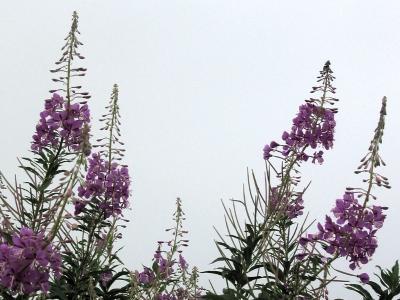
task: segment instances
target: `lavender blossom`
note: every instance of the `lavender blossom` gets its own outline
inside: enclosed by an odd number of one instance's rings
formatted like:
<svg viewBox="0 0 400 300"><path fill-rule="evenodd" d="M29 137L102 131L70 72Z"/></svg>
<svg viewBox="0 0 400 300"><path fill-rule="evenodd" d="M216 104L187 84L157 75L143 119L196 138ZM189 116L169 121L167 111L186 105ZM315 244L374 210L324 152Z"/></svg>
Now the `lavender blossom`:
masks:
<svg viewBox="0 0 400 300"><path fill-rule="evenodd" d="M18 293L29 294L41 290L46 293L48 292L50 275L52 274L58 279L61 274L61 256L55 248L45 240L43 233L34 233L30 228L21 228L20 232L13 235L11 244L4 242L0 244L0 285L10 290L14 293Z"/></svg>
<svg viewBox="0 0 400 300"><path fill-rule="evenodd" d="M309 147L316 149L319 145L327 150L333 148L334 135L334 131L336 123L334 119L334 115L333 110L317 106L311 103L307 103L300 106L298 114L293 120L293 124L290 132L284 131L282 135L282 139L285 143L281 145L274 141L264 147L264 159L268 160L272 156L271 152L276 151L286 157L293 153L301 160L306 161L310 158L312 158L314 164L316 160L320 163L323 163L322 151L316 152L312 155L304 153L304 148Z"/></svg>
<svg viewBox="0 0 400 300"><path fill-rule="evenodd" d="M41 150L44 147L50 146L55 147L58 145L59 141L58 131L60 127L60 123L54 120L56 119L58 114L62 109L64 102L63 98L57 94L53 94L52 98L45 100L45 109L40 114L40 118L39 122L36 126L36 132L33 136L32 150L37 151Z"/></svg>
<svg viewBox="0 0 400 300"><path fill-rule="evenodd" d="M346 192L342 199L336 199L336 205L332 210L335 220L332 220L332 217L326 216L325 224L318 223L319 233L314 235L310 234L305 238L300 239L300 243L304 245L308 242L320 241L326 244L325 250L330 254L345 257L350 261L349 267L353 270L358 266L368 263L369 259L374 253L377 247L376 233L378 229L382 227L386 216L382 213L385 207L375 206L369 207L361 205L351 192Z"/></svg>
<svg viewBox="0 0 400 300"><path fill-rule="evenodd" d="M157 265L157 268L160 275L163 279L169 278L171 274L173 274L174 271L173 266L175 263L174 261L170 261L162 256L162 253L160 249L161 245L160 244L159 248L154 255L154 260Z"/></svg>
<svg viewBox="0 0 400 300"><path fill-rule="evenodd" d="M109 281L111 280L113 275L111 270L107 270L109 271L106 271L100 274L100 281L103 286L106 286Z"/></svg>
<svg viewBox="0 0 400 300"><path fill-rule="evenodd" d="M132 279L135 287L138 287L134 293L136 297L142 299L183 300L200 299L202 289L198 287L198 271L195 266L190 273L188 269L189 265L183 256L181 248L188 246L188 240L182 238L188 232L183 229L182 222L185 218L181 205L181 201L178 197L177 202L177 207L174 216L175 226L166 230L173 233L172 239L168 241L158 241L158 245L153 257L151 268L145 266L142 272L135 271ZM163 246L168 246L169 250L163 250Z"/></svg>
<svg viewBox="0 0 400 300"><path fill-rule="evenodd" d="M313 154L304 152L307 147L314 149L321 147L327 150L333 148L334 132L336 124L334 116L336 109L332 109L324 107L324 103L332 104L338 100L332 97L328 96L328 92L335 93L335 89L331 84L333 78L329 60L325 65L318 78L318 82L322 82L321 86L314 87L312 92L319 91L323 93L320 99L310 98L307 102L299 107L299 111L292 122L292 126L290 131L284 131L282 135L282 139L284 143L280 144L274 141L266 145L263 150L263 156L265 160L269 160L274 154L285 157L292 155L296 156L297 160L306 161L311 158L313 163L317 162L321 164L323 161L323 151L314 152Z"/></svg>
<svg viewBox="0 0 400 300"><path fill-rule="evenodd" d="M332 210L335 221L330 216L326 216L324 225L318 224L319 233L315 234L310 234L305 238L300 238L299 243L304 246L309 242L313 242L317 241L322 242L325 247L326 252L337 257L346 257L350 262L349 267L353 270L361 264L366 264L374 253L377 247L376 233L383 225L386 215L382 212L388 208L376 205L369 205L370 199L377 199L371 193L373 185L382 186L386 188L390 188L388 179L384 176L376 172L376 168L381 165L385 165L379 153L379 146L382 142L383 132L385 124L386 106L387 98L383 97L378 124L368 150L367 155L362 158L361 164L355 172L357 174L368 174L367 178L362 180L368 184L367 189L355 188L348 188L342 199L336 199L336 205ZM363 199L362 204L358 202L358 198Z"/></svg>
<svg viewBox="0 0 400 300"><path fill-rule="evenodd" d="M97 153L93 153L91 158L89 160L89 166L84 184L78 188L78 196L86 199L97 198L101 199L100 202L99 207L103 212L106 219L112 215L118 215L122 214L122 209L127 208L129 204L128 200L129 194L130 179L127 167L120 166L116 163L111 163L111 165L106 161ZM86 202L82 201L76 201L75 206L75 214L82 212Z"/></svg>
<svg viewBox="0 0 400 300"><path fill-rule="evenodd" d="M179 265L182 270L186 270L188 268L188 264L187 262L181 254L179 254Z"/></svg>
<svg viewBox="0 0 400 300"><path fill-rule="evenodd" d="M90 113L87 104L82 105L78 103L70 104L65 101L62 97L55 93L54 92L51 99L47 99L45 102L45 109L40 114L40 119L36 127L36 131L32 138L33 138L31 149L37 153L46 147L52 147L54 148L60 145L62 140L65 144L65 145L75 151L79 151L84 140L82 136L82 132L86 124L90 123Z"/></svg>
<svg viewBox="0 0 400 300"><path fill-rule="evenodd" d="M170 294L162 293L164 294L160 294L156 296L156 299L159 300L177 300L177 299L174 295Z"/></svg>
<svg viewBox="0 0 400 300"><path fill-rule="evenodd" d="M143 272L136 272L136 277L139 283L146 285L153 283L153 282L157 276L163 279L168 279L172 275L174 271L173 266L175 263L174 261L170 262L162 256L162 251L160 250L161 242L158 248L154 255L154 259L153 270L145 266Z"/></svg>
<svg viewBox="0 0 400 300"><path fill-rule="evenodd" d="M139 273L138 271L136 275L138 282L145 285L150 284L152 283L155 278L155 274L154 273L150 268L144 267L144 271Z"/></svg>
<svg viewBox="0 0 400 300"><path fill-rule="evenodd" d="M360 274L356 276L361 280L361 282L366 284L367 283L368 283L370 279L368 274L364 273Z"/></svg>
<svg viewBox="0 0 400 300"><path fill-rule="evenodd" d="M277 187L273 187L270 192L269 203L269 208L271 212L276 212L281 211L288 219L293 219L303 214L303 208L304 210L302 195L301 193L290 195L284 195L281 197L279 197L279 190Z"/></svg>

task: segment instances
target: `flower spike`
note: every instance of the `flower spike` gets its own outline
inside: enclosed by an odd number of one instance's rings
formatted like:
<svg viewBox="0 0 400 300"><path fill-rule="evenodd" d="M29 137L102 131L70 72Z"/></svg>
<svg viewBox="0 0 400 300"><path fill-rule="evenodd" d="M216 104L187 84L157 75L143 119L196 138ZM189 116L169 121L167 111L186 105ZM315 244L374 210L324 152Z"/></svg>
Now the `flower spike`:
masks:
<svg viewBox="0 0 400 300"><path fill-rule="evenodd" d="M121 116L119 110L119 92L118 85L114 83L108 107L106 106L107 113L103 115L100 121L105 125L100 129L107 132L106 136L97 140L98 144L93 147L100 147L102 148L99 152L103 154L107 159L110 163L116 160L120 160L123 158L125 149L121 148L124 144L121 140L121 134L119 125L121 125L120 118Z"/></svg>
<svg viewBox="0 0 400 300"><path fill-rule="evenodd" d="M84 45L78 38L79 33L78 26L78 15L76 11L73 12L71 28L65 39L65 43L61 50L63 51L59 60L55 63L57 67L54 69L50 70L50 72L58 75L58 77L52 79L54 82L61 83L62 87L57 89L50 90L51 93L63 91L66 95L66 100L68 105L72 103L74 100L78 100L82 103L84 103L91 97L88 92L80 92L81 86L79 85L72 86L72 77L81 77L86 75L87 69L82 67L73 67L73 61L78 59L83 60L84 58L78 50L79 46Z"/></svg>

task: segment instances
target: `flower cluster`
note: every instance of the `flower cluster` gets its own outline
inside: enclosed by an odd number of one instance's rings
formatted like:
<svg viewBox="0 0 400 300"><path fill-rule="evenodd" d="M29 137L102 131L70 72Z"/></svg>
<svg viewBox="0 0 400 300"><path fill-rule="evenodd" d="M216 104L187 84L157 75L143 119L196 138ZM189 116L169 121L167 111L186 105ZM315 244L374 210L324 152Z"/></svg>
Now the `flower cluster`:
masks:
<svg viewBox="0 0 400 300"><path fill-rule="evenodd" d="M350 262L349 267L353 270L361 264L366 264L377 248L377 242L375 235L378 229L382 227L386 216L383 213L384 207L377 206L367 207L359 203L353 192L346 192L342 199L336 199L336 206L331 210L336 220L334 222L331 217L326 216L325 224L318 224L319 233L315 234L309 234L307 238L303 238L301 242L303 245L311 241L320 241L326 244L325 250L330 254L348 258Z"/></svg>
<svg viewBox="0 0 400 300"><path fill-rule="evenodd" d="M303 210L304 208L303 203L302 194L300 193L296 195L291 195L287 196L279 197L279 190L277 187L273 187L270 191L269 204L270 210L276 212L281 210L288 219L293 219L303 214Z"/></svg>
<svg viewBox="0 0 400 300"><path fill-rule="evenodd" d="M161 246L163 242L159 242L159 246L157 250L154 255L154 262L152 268L144 267L142 272L135 271L135 276L138 283L144 286L148 286L157 285L157 281L163 280L170 281L176 281L178 277L173 266L177 265L179 270L182 274L186 272L188 267L188 264L182 255L180 253L178 261L174 260L170 260L162 256ZM188 289L182 287L178 287L175 291L167 292L160 293L155 296L155 299L160 300L185 300L190 299L190 293Z"/></svg>
<svg viewBox="0 0 400 300"><path fill-rule="evenodd" d="M85 139L82 134L84 126L90 122L90 112L87 104L82 105L78 103L71 104L67 102L60 96L54 92L51 99L47 99L45 102L45 109L40 114L40 119L36 127L36 131L32 138L33 140L31 147L32 150L37 152L46 147L55 147L59 146L62 140L68 148L69 147L75 151L80 150L81 144L85 142Z"/></svg>
<svg viewBox="0 0 400 300"><path fill-rule="evenodd" d="M164 294L160 294L155 298L158 300L177 300L177 299L174 295L163 293Z"/></svg>
<svg viewBox="0 0 400 300"><path fill-rule="evenodd" d="M202 291L198 286L198 270L194 267L190 273L188 269L189 265L182 254L182 247L188 246L188 240L182 237L188 233L183 227L182 222L185 219L181 201L178 197L177 202L177 207L174 216L175 226L166 230L174 232L171 240L167 241L158 241L158 246L153 257L153 262L151 268L145 266L142 272L136 271L133 273L132 280L133 285L137 288L136 293L139 297L138 298L170 300L191 300L198 299ZM169 250L163 250L163 246L167 246ZM139 295L143 295L141 298Z"/></svg>
<svg viewBox="0 0 400 300"><path fill-rule="evenodd" d="M151 284L155 278L155 274L154 273L150 268L146 267L144 267L144 269L141 273L137 272L136 275L138 282L145 285Z"/></svg>
<svg viewBox="0 0 400 300"><path fill-rule="evenodd" d="M173 266L176 264L176 260L169 260L162 255L161 246L163 242L159 242L158 248L154 255L153 269L147 268L149 267L144 267L144 270L141 272L136 272L136 276L139 283L146 285L148 284L152 284L156 278L164 279L168 279L174 274L174 270ZM186 270L187 264L182 255L180 253L179 258L179 265L181 268L181 270Z"/></svg>
<svg viewBox="0 0 400 300"><path fill-rule="evenodd" d="M78 188L78 196L88 199L96 197L100 199L99 207L103 212L106 219L112 215L118 215L122 214L122 209L128 207L128 204L130 180L127 166L120 166L116 163L112 163L110 164L106 161L97 153L93 153L89 161L89 166L84 184ZM84 208L87 202L83 201L75 201L75 215L79 214Z"/></svg>
<svg viewBox="0 0 400 300"><path fill-rule="evenodd" d="M319 146L321 146L328 150L328 149L332 148L334 139L334 131L336 123L334 118L334 114L332 110L318 106L312 103L307 103L300 106L298 114L293 120L293 124L290 133L286 131L282 134L282 139L285 143L281 145L274 141L264 147L264 160L273 157L271 152L276 151L285 157L286 157L293 153L301 160L306 161L311 157L314 164L316 162L323 163L322 151L315 152L311 155L304 153L305 148L309 146L313 149L315 149Z"/></svg>
<svg viewBox="0 0 400 300"><path fill-rule="evenodd" d="M109 283L112 278L113 275L111 270L107 270L109 271L106 271L100 274L100 281L103 286L105 286Z"/></svg>
<svg viewBox="0 0 400 300"><path fill-rule="evenodd" d="M61 256L55 248L44 239L43 233L34 233L30 228L21 228L19 234L14 234L12 238L12 245L5 242L0 244L0 284L4 287L15 293L29 294L41 290L46 293L49 289L49 278L52 273L57 279L61 274Z"/></svg>
<svg viewBox="0 0 400 300"><path fill-rule="evenodd" d="M167 259L162 256L161 245L161 243L159 247L159 248L154 255L154 261L157 267L156 268L157 272L161 278L165 279L170 277L173 273L174 271L173 266L175 263L175 261L171 261Z"/></svg>
<svg viewBox="0 0 400 300"><path fill-rule="evenodd" d="M156 300L192 300L199 299L201 298L201 294L199 291L196 295L192 296L188 292L186 289L182 288L178 288L176 292L172 294L170 293L164 293L157 295Z"/></svg>

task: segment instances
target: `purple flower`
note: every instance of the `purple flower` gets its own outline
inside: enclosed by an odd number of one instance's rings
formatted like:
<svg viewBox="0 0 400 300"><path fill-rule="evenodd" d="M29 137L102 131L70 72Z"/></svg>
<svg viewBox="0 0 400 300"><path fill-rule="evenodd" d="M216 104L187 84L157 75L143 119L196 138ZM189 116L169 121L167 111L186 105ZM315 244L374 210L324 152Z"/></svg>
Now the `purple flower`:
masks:
<svg viewBox="0 0 400 300"><path fill-rule="evenodd" d="M361 282L366 284L367 283L369 282L369 275L365 273L363 273L356 276L361 280Z"/></svg>
<svg viewBox="0 0 400 300"><path fill-rule="evenodd" d="M322 151L316 152L312 155L304 153L305 148L310 147L314 149L320 146L327 150L333 147L334 135L334 131L336 124L333 111L329 109L318 106L312 103L307 103L300 106L298 114L293 120L292 127L290 132L284 131L282 135L282 139L286 144L280 145L274 141L266 145L263 150L264 154L263 157L267 160L272 156L271 152L275 151L286 157L293 153L300 160L307 161L311 156L313 164L314 162L323 163Z"/></svg>
<svg viewBox="0 0 400 300"><path fill-rule="evenodd" d="M266 144L263 149L263 153L264 153L263 157L266 161L267 160L271 157L271 154L270 154L272 150L269 144Z"/></svg>
<svg viewBox="0 0 400 300"><path fill-rule="evenodd" d="M154 257L154 261L157 267L157 271L163 279L169 278L174 271L173 266L175 262L176 261L168 261L170 260L164 258L162 254L161 247L161 246L163 242L160 242L158 248L155 252Z"/></svg>
<svg viewBox="0 0 400 300"><path fill-rule="evenodd" d="M303 252L304 253L299 253L295 255L296 259L300 260L304 260L304 257L305 259L308 255L307 253Z"/></svg>
<svg viewBox="0 0 400 300"><path fill-rule="evenodd" d="M160 274L162 278L168 278L174 271L174 269L172 267L173 263L162 257L158 258L157 257L156 261L158 265L158 269Z"/></svg>
<svg viewBox="0 0 400 300"><path fill-rule="evenodd" d="M128 167L120 166L116 163L109 164L109 163L101 158L100 154L93 153L91 158L89 158L89 167L87 172L85 184L78 188L78 196L88 199L96 197L101 199L99 207L103 212L106 218L112 215L117 215L122 214L122 209L128 207L129 203L128 201L129 195L130 177L129 179ZM79 214L83 209L85 203L80 201L76 201L75 206L75 214Z"/></svg>
<svg viewBox="0 0 400 300"><path fill-rule="evenodd" d="M109 281L111 280L113 275L112 276L112 271L110 270L106 271L102 273L101 273L100 277L100 281L103 286L106 286Z"/></svg>
<svg viewBox="0 0 400 300"><path fill-rule="evenodd" d="M75 151L79 151L81 147L81 144L85 142L82 133L85 124L90 123L90 114L88 106L86 104L82 105L78 103L70 104L66 103L62 97L55 93L53 94L51 99L45 100L45 109L40 114L40 119L36 127L36 131L32 138L33 138L31 149L37 153L46 147L58 147L62 139L64 141L65 145Z"/></svg>
<svg viewBox="0 0 400 300"><path fill-rule="evenodd" d="M155 275L153 271L149 268L145 267L143 272L137 274L137 278L139 282L139 283L144 284L148 284L152 283L155 278Z"/></svg>
<svg viewBox="0 0 400 300"><path fill-rule="evenodd" d="M60 136L65 140L67 146L71 147L73 150L78 151L80 148L82 141L83 143L82 131L84 123L90 123L90 115L88 105L80 105L79 103L75 103L68 106L66 103L64 110L59 116L61 117L60 120L62 123L62 128L60 132Z"/></svg>
<svg viewBox="0 0 400 300"><path fill-rule="evenodd" d="M62 110L64 102L63 98L57 94L53 94L52 98L45 100L45 107L44 111L40 113L40 118L39 122L36 126L36 132L33 136L33 142L31 147L33 151L38 151L42 148L47 146L51 146L56 147L59 141L58 131L60 127L60 123L55 120L58 119L58 113Z"/></svg>
<svg viewBox="0 0 400 300"><path fill-rule="evenodd" d="M269 207L271 212L275 212L279 211L283 212L286 217L290 219L293 219L303 214L303 207L304 209L303 203L302 194L292 195L284 195L279 198L279 190L277 187L273 187L270 192L269 203Z"/></svg>
<svg viewBox="0 0 400 300"><path fill-rule="evenodd" d="M179 265L182 270L186 270L188 266L188 264L184 258L180 253L179 255Z"/></svg>
<svg viewBox="0 0 400 300"><path fill-rule="evenodd" d="M374 253L377 247L377 241L375 237L377 230L382 226L386 216L382 213L385 207L375 206L370 207L360 204L354 194L350 192L346 192L342 199L336 199L336 205L332 210L333 215L336 220L334 221L330 216L326 216L325 224L318 223L318 233L313 235L309 235L301 240L300 243L305 245L308 242L317 240L326 243L325 251L332 255L335 254L349 259L350 263L349 267L353 270L361 264L366 264Z"/></svg>
<svg viewBox="0 0 400 300"><path fill-rule="evenodd" d="M87 203L84 201L77 199L78 200L74 200L74 209L75 207L74 215L77 215L81 213L84 209Z"/></svg>
<svg viewBox="0 0 400 300"><path fill-rule="evenodd" d="M30 228L21 228L20 232L13 235L11 245L4 242L0 244L0 285L10 290L14 293L22 292L24 294L29 294L41 290L46 293L49 291L49 278L51 273L58 279L61 274L61 257L58 251L50 244L45 240L43 233L34 233Z"/></svg>
<svg viewBox="0 0 400 300"><path fill-rule="evenodd" d="M159 300L177 300L177 299L174 295L170 294L162 293L164 294L160 294L156 296L156 299Z"/></svg>

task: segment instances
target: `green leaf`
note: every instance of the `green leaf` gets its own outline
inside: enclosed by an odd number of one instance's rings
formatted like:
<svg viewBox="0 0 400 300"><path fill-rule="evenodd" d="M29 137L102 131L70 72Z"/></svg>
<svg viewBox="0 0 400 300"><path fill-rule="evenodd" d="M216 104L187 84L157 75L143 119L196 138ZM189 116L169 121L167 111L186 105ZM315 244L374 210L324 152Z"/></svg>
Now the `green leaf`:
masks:
<svg viewBox="0 0 400 300"><path fill-rule="evenodd" d="M347 289L352 290L363 296L363 300L374 300L370 293L365 289L361 286L357 284L350 284L346 285L346 287Z"/></svg>
<svg viewBox="0 0 400 300"><path fill-rule="evenodd" d="M372 281L369 281L368 285L370 285L375 292L380 295L383 295L384 293L384 292L380 286L380 285Z"/></svg>

